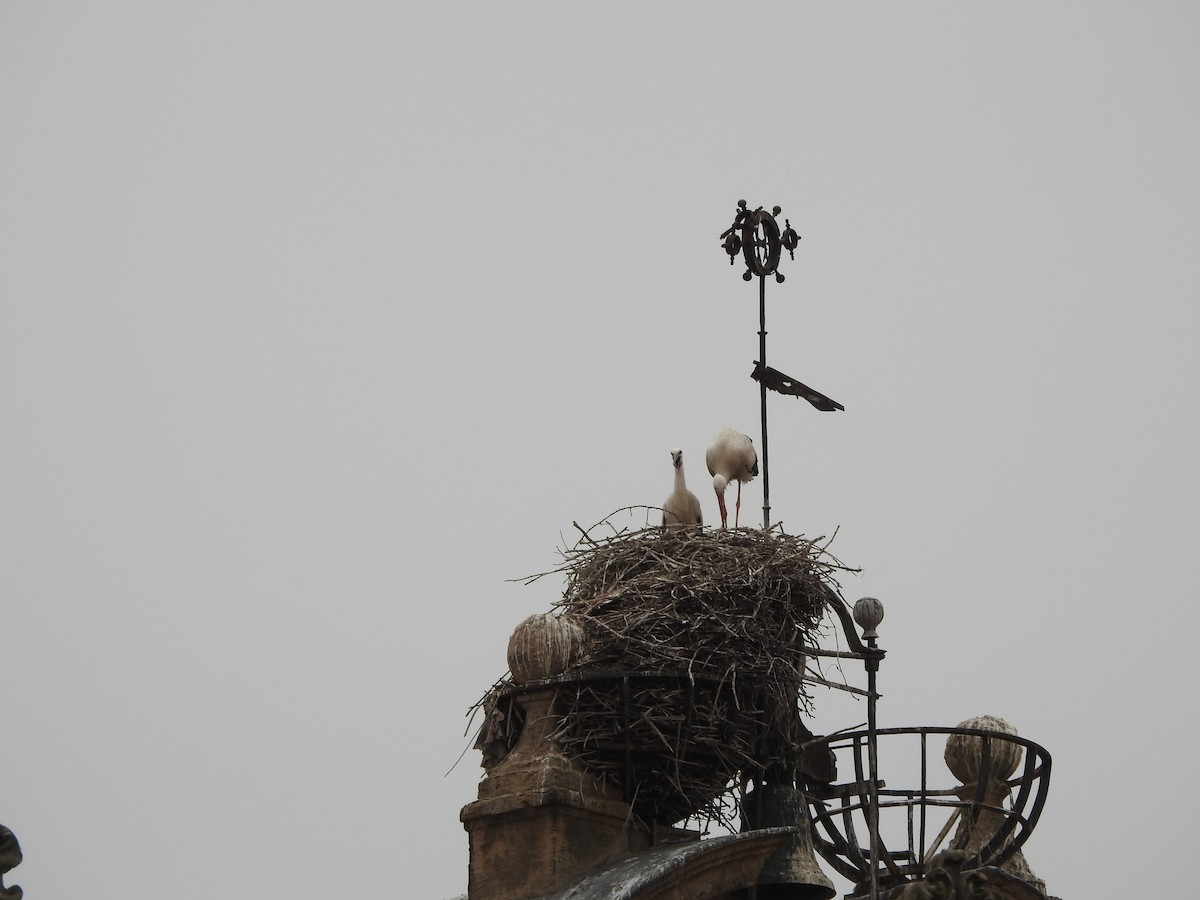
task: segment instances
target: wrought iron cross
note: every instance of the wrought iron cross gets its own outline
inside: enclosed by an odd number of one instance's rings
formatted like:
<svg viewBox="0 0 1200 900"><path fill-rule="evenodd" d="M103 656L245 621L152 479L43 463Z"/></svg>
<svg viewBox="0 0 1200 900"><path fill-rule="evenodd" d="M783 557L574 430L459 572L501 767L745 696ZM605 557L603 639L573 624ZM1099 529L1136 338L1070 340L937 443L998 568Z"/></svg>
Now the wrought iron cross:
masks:
<svg viewBox="0 0 1200 900"><path fill-rule="evenodd" d="M763 506L763 530L770 528L767 404L767 389L783 394L803 398L820 411L845 411L841 404L777 370L766 366L765 287L767 276L773 275L778 284L786 279L778 270L782 252L786 248L792 261L800 238L785 217L785 229L780 231L776 218L782 211L777 205L768 213L761 206L751 212L745 200L739 200L733 224L719 236L733 266L740 251L746 266L742 278L748 282L757 276L759 280L759 357L750 376L760 385Z"/></svg>

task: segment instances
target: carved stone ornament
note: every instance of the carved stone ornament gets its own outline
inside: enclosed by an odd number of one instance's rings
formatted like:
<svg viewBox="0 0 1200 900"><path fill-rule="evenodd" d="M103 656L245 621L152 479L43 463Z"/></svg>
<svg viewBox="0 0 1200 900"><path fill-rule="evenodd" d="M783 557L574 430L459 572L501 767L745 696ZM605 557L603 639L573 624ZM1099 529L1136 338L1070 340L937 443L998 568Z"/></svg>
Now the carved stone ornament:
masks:
<svg viewBox="0 0 1200 900"><path fill-rule="evenodd" d="M582 648L583 631L579 624L569 617L545 613L532 615L519 624L510 638L508 646L508 659L510 670L516 683L520 684L554 677L563 673L577 660Z"/></svg>
<svg viewBox="0 0 1200 900"><path fill-rule="evenodd" d="M966 860L966 854L959 850L947 850L937 855L932 862L932 867L924 881L907 885L899 900L1003 900L1003 896L988 884L983 874L977 871L962 872L962 868Z"/></svg>
<svg viewBox="0 0 1200 900"><path fill-rule="evenodd" d="M962 850L950 849L935 856L930 870L924 881L908 884L898 894L888 895L895 900L1058 900L1049 897L1037 886L1001 868L990 866L963 871L968 858Z"/></svg>
<svg viewBox="0 0 1200 900"><path fill-rule="evenodd" d="M982 796L983 806L971 814L963 816L949 848L963 851L971 858L978 857L981 851L1006 823L1006 814L998 811L1005 806L1010 793L1006 780L1012 776L1020 764L1023 751L1018 743L992 739L989 744L990 752L989 774L983 787L978 784L983 764L983 739L977 736L955 734L948 737L944 756L947 766L963 784L958 790L959 799L969 802ZM1021 850L1017 850L999 866L1015 876L1029 883L1044 894L1046 883L1034 873ZM1005 720L992 716L982 716L962 721L958 727L978 729L1017 736L1017 730Z"/></svg>
<svg viewBox="0 0 1200 900"><path fill-rule="evenodd" d="M23 893L22 888L16 885L5 887L3 883L3 875L22 862L23 857L19 844L14 834L6 827L0 825L0 900L21 900Z"/></svg>

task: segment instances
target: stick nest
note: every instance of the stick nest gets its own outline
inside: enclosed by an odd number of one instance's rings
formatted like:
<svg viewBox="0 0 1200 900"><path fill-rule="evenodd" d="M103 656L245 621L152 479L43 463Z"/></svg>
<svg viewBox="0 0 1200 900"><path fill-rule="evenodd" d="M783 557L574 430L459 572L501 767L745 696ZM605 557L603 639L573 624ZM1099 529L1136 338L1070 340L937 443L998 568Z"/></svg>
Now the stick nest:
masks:
<svg viewBox="0 0 1200 900"><path fill-rule="evenodd" d="M728 799L740 772L744 780L772 769L786 772L795 769L801 712L810 712L810 700L803 688L805 645L813 645L827 604L837 589L833 574L846 568L813 541L774 530L645 530L595 540L588 536L564 555L565 592L553 609L583 626L583 644L574 664L556 679L558 728L551 737L565 753L621 791L643 819L669 823L693 817L725 822ZM509 677L497 684L479 704L487 714L479 741L487 765L494 764L520 737L520 709L513 701L516 686Z"/></svg>

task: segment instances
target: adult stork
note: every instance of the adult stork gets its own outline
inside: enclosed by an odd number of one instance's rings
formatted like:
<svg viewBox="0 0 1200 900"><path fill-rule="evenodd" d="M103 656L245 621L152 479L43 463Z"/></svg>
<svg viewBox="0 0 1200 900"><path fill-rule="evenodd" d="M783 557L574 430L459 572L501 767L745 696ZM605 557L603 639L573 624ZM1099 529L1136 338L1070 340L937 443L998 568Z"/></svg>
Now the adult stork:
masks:
<svg viewBox="0 0 1200 900"><path fill-rule="evenodd" d="M674 468L674 489L663 503L663 527L669 531L675 531L692 526L701 526L703 523L700 503L695 494L686 487L681 450L677 448L670 451Z"/></svg>
<svg viewBox="0 0 1200 900"><path fill-rule="evenodd" d="M727 512L724 495L728 484L736 480L738 489L735 511L735 528L738 523L740 512L740 496L742 483L751 481L759 472L757 454L750 438L729 426L725 426L717 434L706 453L706 461L709 473L713 476L713 486L718 500L723 528L727 526Z"/></svg>

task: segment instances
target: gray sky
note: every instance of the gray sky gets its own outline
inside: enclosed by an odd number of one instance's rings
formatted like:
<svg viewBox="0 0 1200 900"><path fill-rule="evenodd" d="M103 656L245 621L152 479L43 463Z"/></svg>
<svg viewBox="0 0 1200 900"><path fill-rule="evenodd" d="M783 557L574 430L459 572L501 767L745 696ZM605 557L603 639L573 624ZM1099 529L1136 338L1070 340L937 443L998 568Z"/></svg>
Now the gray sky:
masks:
<svg viewBox="0 0 1200 900"><path fill-rule="evenodd" d="M1200 14L1193 3L798 4L423 5L209 0L205 3L0 3L0 520L5 690L0 815L27 852L10 878L39 900L125 898L290 897L450 897L466 889L467 848L457 811L474 797L479 755L464 750L467 708L505 671L504 646L515 623L554 602L561 584L505 582L555 565L561 541L620 506L660 503L671 489L670 447L680 446L710 522L717 516L700 457L721 424L757 433L756 296L717 244L739 200L779 206L804 238L784 285L768 287L771 362L845 404L845 414L820 414L786 397L772 402L772 511L790 532L836 536L833 552L862 571L842 588L884 600L881 725L946 724L985 712L1005 717L1055 757L1048 809L1025 854L1053 893L1069 898L1167 894L1172 861L1194 846L1196 713L1183 646L1195 631L1196 341L1200 232ZM818 693L814 731L863 722L865 709ZM745 491L751 522L762 499L758 481Z"/></svg>

